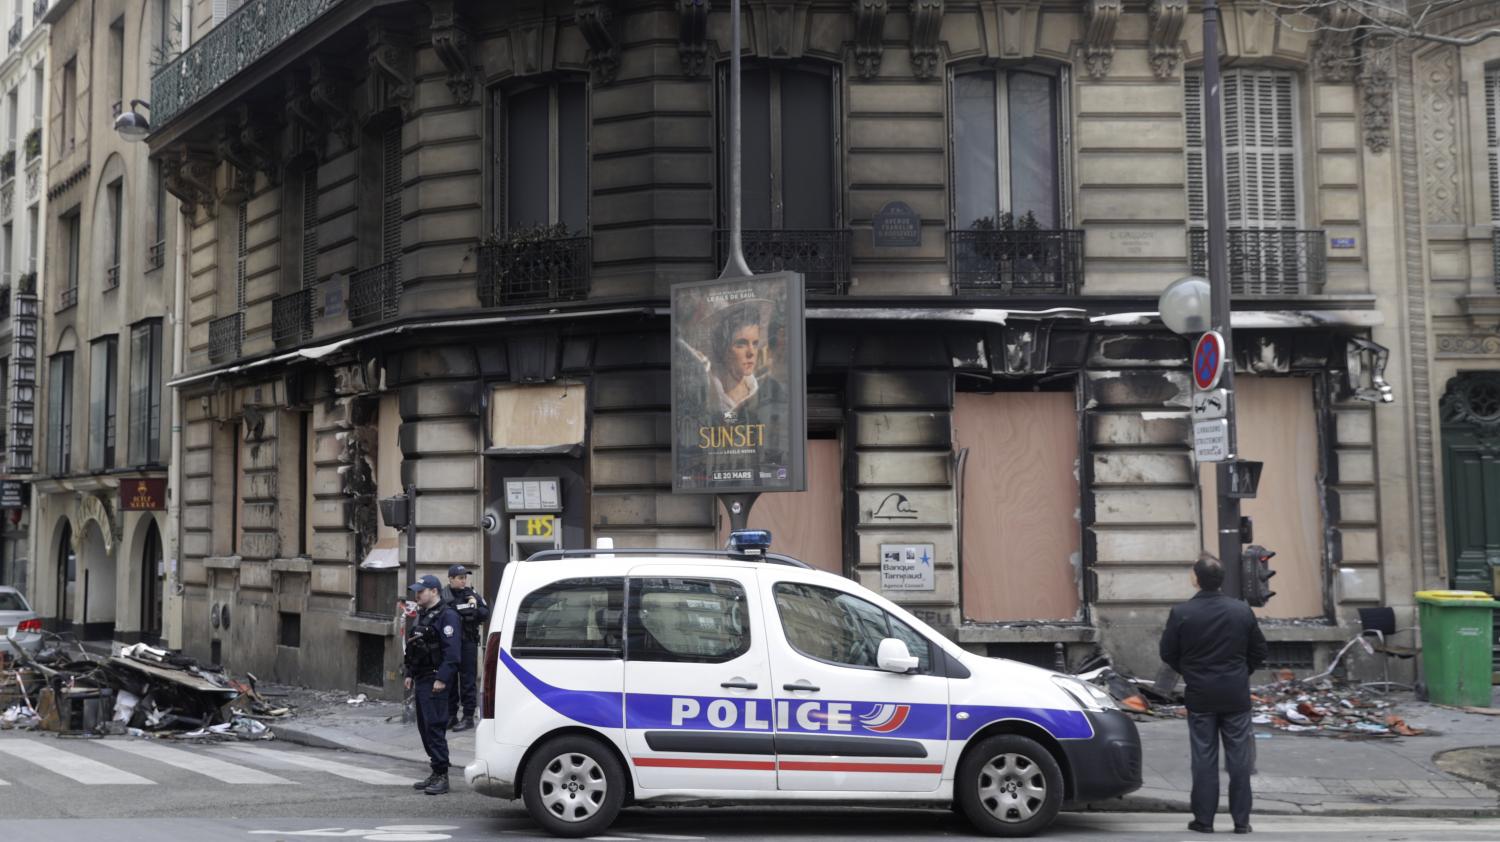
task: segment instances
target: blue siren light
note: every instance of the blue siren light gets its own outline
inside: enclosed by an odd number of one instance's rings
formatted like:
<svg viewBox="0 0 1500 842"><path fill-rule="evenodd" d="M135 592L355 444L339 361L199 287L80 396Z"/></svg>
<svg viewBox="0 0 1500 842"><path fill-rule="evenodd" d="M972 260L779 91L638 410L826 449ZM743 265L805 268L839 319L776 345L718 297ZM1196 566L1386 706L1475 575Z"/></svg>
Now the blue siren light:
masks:
<svg viewBox="0 0 1500 842"><path fill-rule="evenodd" d="M772 543L772 533L767 530L739 530L731 533L728 540L728 548L731 552L763 555L769 551Z"/></svg>

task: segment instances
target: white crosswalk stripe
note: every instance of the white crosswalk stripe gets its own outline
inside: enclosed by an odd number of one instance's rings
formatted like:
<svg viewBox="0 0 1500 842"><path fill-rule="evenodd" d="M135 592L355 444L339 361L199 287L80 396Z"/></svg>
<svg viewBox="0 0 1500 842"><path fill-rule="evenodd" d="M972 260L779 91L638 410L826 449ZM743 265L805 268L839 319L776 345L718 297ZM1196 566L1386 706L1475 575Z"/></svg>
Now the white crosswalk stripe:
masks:
<svg viewBox="0 0 1500 842"><path fill-rule="evenodd" d="M285 764L318 770L341 777L372 785L409 786L414 782L414 778L402 777L375 770L318 757L305 756L294 752L242 745L225 746L224 750L246 755L268 765Z"/></svg>
<svg viewBox="0 0 1500 842"><path fill-rule="evenodd" d="M61 775L83 784L134 785L154 785L154 781L129 772L34 740L22 739L0 741L0 752L34 764L47 771Z"/></svg>
<svg viewBox="0 0 1500 842"><path fill-rule="evenodd" d="M226 783L255 785L264 784L293 784L291 780L260 770L234 764L198 753L151 743L107 740L98 744L137 756L200 774Z"/></svg>

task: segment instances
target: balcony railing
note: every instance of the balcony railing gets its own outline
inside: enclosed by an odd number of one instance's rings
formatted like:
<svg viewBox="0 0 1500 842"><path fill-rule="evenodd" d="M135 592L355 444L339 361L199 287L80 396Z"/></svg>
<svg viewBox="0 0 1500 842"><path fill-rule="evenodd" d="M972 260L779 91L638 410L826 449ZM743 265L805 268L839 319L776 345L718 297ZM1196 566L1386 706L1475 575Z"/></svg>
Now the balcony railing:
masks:
<svg viewBox="0 0 1500 842"><path fill-rule="evenodd" d="M42 17L46 14L50 4L50 0L35 0L33 8L34 14L34 18L39 22Z"/></svg>
<svg viewBox="0 0 1500 842"><path fill-rule="evenodd" d="M794 271L804 274L805 290L810 294L841 295L848 291L852 233L846 229L751 229L743 231L743 252L749 268L756 273ZM729 250L730 232L726 230L717 231L719 265L724 262L723 257Z"/></svg>
<svg viewBox="0 0 1500 842"><path fill-rule="evenodd" d="M119 286L120 270L119 264L115 264L107 268L104 283L104 290L111 290L115 289Z"/></svg>
<svg viewBox="0 0 1500 842"><path fill-rule="evenodd" d="M1229 228L1228 235L1229 280L1232 294L1287 295L1317 294L1322 290L1327 274L1326 238L1324 230L1301 230L1290 228L1259 229ZM1189 230L1189 246L1192 270L1195 274L1208 275L1208 246L1206 229L1195 228Z"/></svg>
<svg viewBox="0 0 1500 842"><path fill-rule="evenodd" d="M217 364L231 361L240 357L243 332L243 313L235 313L228 316L212 320L209 325L209 347L208 351L210 363Z"/></svg>
<svg viewBox="0 0 1500 842"><path fill-rule="evenodd" d="M356 272L349 278L349 300L348 311L351 324L358 326L366 325L393 318L399 314L399 305L402 292L401 265L400 260L392 260L379 265Z"/></svg>
<svg viewBox="0 0 1500 842"><path fill-rule="evenodd" d="M592 265L591 237L564 237L560 238L493 244L480 247L478 255L479 296L483 306L492 307L514 304L578 300L586 297L589 291Z"/></svg>
<svg viewBox="0 0 1500 842"><path fill-rule="evenodd" d="M1084 231L1075 229L1045 230L978 230L949 231L951 284L955 294L1022 295L1050 295L1069 296L1078 294L1083 280L1083 255Z"/></svg>
<svg viewBox="0 0 1500 842"><path fill-rule="evenodd" d="M12 49L16 48L22 40L23 32L24 19L18 16L13 23L9 30L8 37L8 46Z"/></svg>
<svg viewBox="0 0 1500 842"><path fill-rule="evenodd" d="M78 288L75 286L62 289L60 292L56 311L61 312L76 306L78 299Z"/></svg>
<svg viewBox="0 0 1500 842"><path fill-rule="evenodd" d="M272 330L274 343L280 346L297 344L308 339L311 333L311 290L304 289L290 294L281 296L273 300Z"/></svg>
<svg viewBox="0 0 1500 842"><path fill-rule="evenodd" d="M154 74L151 84L152 123L159 128L255 63L289 38L340 4L341 0L249 0L181 54Z"/></svg>
<svg viewBox="0 0 1500 842"><path fill-rule="evenodd" d="M146 270L150 271L163 268L165 260L165 241L161 240L151 245L148 250L146 261Z"/></svg>

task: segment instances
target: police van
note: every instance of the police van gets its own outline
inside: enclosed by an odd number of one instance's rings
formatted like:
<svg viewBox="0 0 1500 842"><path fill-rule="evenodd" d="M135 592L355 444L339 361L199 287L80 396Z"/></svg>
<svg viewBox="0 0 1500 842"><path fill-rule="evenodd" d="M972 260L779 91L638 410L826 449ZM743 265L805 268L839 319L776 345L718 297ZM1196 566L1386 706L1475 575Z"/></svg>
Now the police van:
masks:
<svg viewBox="0 0 1500 842"><path fill-rule="evenodd" d="M874 802L884 805L951 803L986 835L1025 836L1047 828L1063 804L1119 796L1141 786L1141 748L1135 725L1099 688L1069 676L965 651L895 604L852 581L770 552L768 532L737 532L726 550L553 550L507 566L499 589L486 646L482 717L465 780L481 794L523 801L534 821L556 836L579 837L603 833L625 804L791 802Z"/></svg>

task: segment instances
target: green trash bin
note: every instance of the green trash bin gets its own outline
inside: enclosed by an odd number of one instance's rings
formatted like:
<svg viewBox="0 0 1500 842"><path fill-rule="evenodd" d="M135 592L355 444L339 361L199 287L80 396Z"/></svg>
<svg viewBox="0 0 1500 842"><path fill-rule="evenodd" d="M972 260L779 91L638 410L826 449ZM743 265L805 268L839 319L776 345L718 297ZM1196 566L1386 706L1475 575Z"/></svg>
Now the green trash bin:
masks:
<svg viewBox="0 0 1500 842"><path fill-rule="evenodd" d="M1488 707L1492 705L1492 652L1493 612L1500 603L1484 592L1432 590L1416 592L1421 632L1421 653L1429 701L1440 704Z"/></svg>

